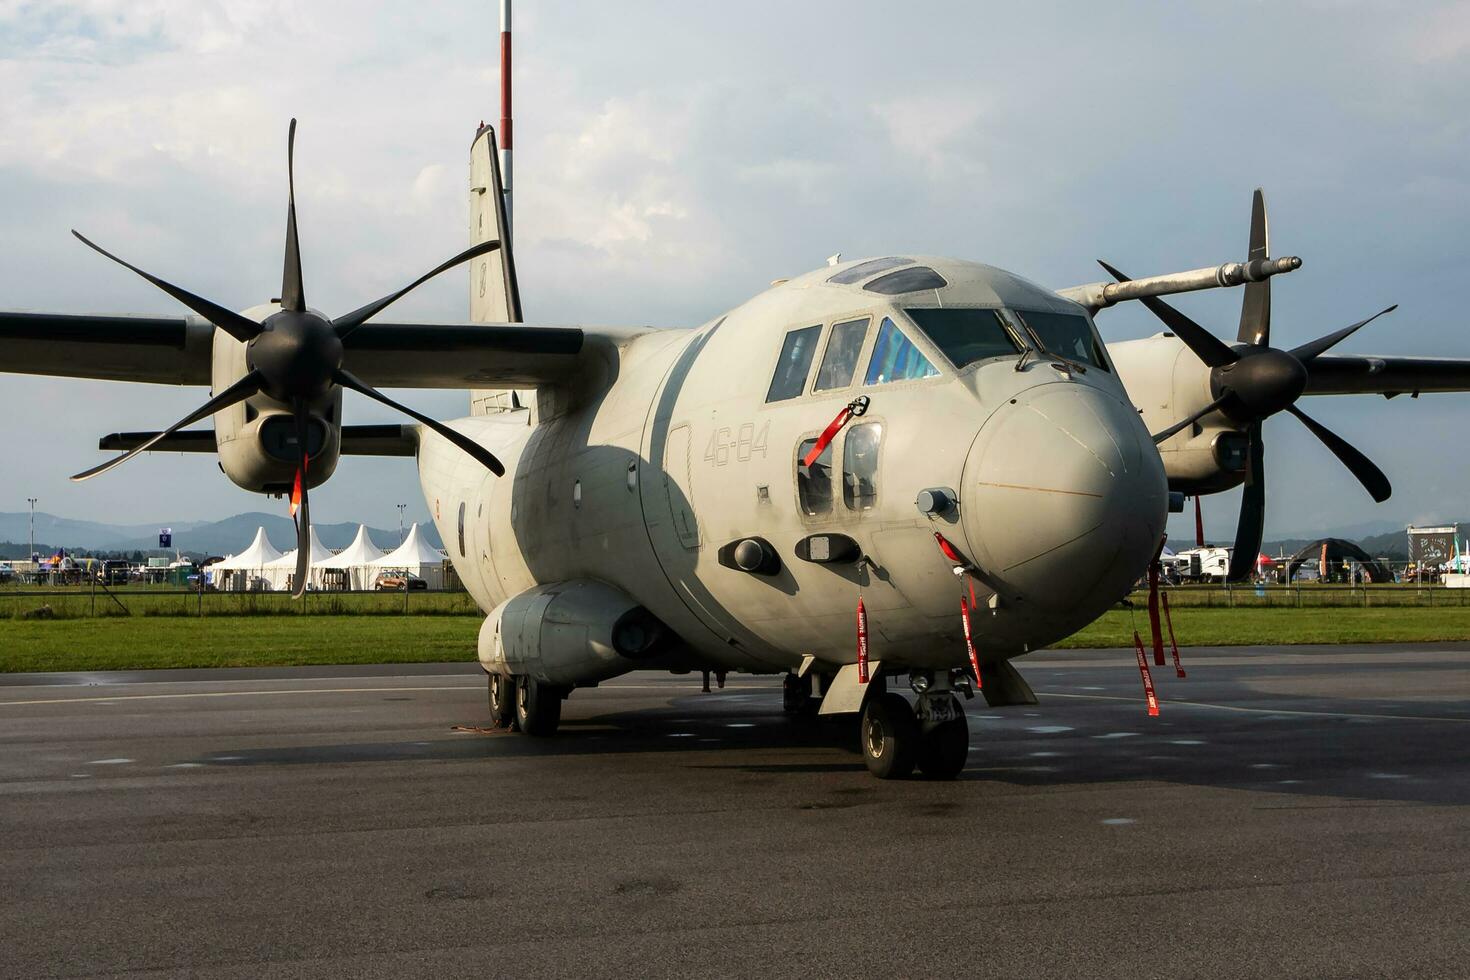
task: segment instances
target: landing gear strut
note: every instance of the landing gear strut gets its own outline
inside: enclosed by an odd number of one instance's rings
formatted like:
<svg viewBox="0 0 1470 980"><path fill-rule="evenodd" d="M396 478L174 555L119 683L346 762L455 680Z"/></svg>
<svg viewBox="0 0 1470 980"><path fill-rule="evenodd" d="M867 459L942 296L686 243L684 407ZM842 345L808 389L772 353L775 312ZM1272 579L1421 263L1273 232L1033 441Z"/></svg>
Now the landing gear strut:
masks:
<svg viewBox="0 0 1470 980"><path fill-rule="evenodd" d="M951 690L948 679L916 674L912 685L918 695L917 705L911 709L906 698L896 693L872 693L863 711L860 729L860 741L865 763L871 773L881 779L906 778L917 767L926 779L953 780L963 770L968 752L968 728L962 706Z"/></svg>
<svg viewBox="0 0 1470 980"><path fill-rule="evenodd" d="M785 715L791 718L803 718L814 716L820 707L820 699L814 695L813 678L811 674L799 677L794 673L787 673L783 679L782 704Z"/></svg>

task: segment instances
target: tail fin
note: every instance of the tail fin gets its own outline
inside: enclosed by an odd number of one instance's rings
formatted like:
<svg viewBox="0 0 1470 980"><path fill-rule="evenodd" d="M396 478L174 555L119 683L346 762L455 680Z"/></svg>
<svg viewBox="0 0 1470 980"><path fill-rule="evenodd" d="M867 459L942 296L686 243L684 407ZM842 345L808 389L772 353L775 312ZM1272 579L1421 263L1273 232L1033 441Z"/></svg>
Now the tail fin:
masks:
<svg viewBox="0 0 1470 980"><path fill-rule="evenodd" d="M509 230L494 127L484 125L477 131L471 150L470 175L470 244L497 239L502 247L479 258L471 265L470 294L470 319L475 322L496 323L523 323L520 294ZM530 403L533 393L525 393L518 400L514 391L506 389L479 389L470 391L472 415L483 415L514 410Z"/></svg>

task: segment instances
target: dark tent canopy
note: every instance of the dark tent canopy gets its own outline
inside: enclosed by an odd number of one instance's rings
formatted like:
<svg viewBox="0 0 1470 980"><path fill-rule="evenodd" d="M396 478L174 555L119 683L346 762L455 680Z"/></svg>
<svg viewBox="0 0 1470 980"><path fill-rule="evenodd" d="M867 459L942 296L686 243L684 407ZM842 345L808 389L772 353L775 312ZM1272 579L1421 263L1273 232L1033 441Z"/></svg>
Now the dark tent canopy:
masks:
<svg viewBox="0 0 1470 980"><path fill-rule="evenodd" d="M1351 541L1334 538L1324 538L1308 544L1286 561L1286 578L1289 582L1303 564L1320 562L1325 544L1329 569L1341 567L1343 561L1352 560L1360 565L1369 582L1376 584L1390 583L1394 580L1391 570L1382 562L1374 558Z"/></svg>

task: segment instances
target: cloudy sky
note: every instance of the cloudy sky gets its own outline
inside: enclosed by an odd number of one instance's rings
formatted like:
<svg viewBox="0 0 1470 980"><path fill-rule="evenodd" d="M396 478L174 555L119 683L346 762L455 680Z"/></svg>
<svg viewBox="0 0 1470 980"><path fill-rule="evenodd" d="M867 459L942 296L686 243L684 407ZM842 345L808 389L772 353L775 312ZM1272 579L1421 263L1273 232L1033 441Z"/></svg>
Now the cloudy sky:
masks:
<svg viewBox="0 0 1470 980"><path fill-rule="evenodd" d="M1243 258L1252 187L1267 188L1275 252L1303 255L1306 265L1275 289L1275 339L1293 346L1398 301L1400 310L1352 338L1345 352L1470 356L1463 276L1470 260L1470 4L1377 2L1021 4L833 2L710 4L521 0L516 19L517 250L529 320L692 326L839 250L849 257L915 250L980 259L1058 287L1100 278L1093 259L1105 256L1137 276ZM314 306L341 312L401 285L465 244L467 150L477 122L497 116L497 29L495 3L98 0L0 3L0 308L88 312L178 312L169 299L71 240L73 226L154 272L238 309L269 299L280 281L286 120L299 116L297 179L307 286ZM97 461L97 434L164 426L202 401L203 391L0 376L0 511L24 510L27 495L64 517L165 524L284 506L233 488L208 457L151 456L82 486L64 477ZM1288 417L1268 422L1269 535L1365 522L1470 517L1470 394L1418 399L1315 398L1307 409L1370 454L1395 480L1394 499L1376 508L1331 456ZM426 513L409 461L348 459L312 501L318 519L396 523L398 501ZM465 318L466 276L453 272L395 308L403 319ZM1221 335L1234 334L1238 291L1183 297L1177 304ZM1098 319L1109 341L1156 331L1142 309L1115 309ZM465 413L462 393L400 393L441 418ZM1238 494L1207 501L1209 535L1230 536ZM389 421L391 414L349 394L351 422Z"/></svg>

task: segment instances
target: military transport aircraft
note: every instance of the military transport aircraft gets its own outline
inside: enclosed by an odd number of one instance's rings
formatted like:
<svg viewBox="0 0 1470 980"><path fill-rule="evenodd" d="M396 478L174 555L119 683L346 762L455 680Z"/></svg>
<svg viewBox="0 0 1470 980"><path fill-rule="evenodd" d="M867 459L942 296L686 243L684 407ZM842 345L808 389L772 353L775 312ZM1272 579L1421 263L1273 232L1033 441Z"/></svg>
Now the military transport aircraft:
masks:
<svg viewBox="0 0 1470 980"><path fill-rule="evenodd" d="M212 398L164 431L107 435L100 448L126 451L74 479L93 478L146 450L214 452L235 485L299 503L298 595L307 582L310 489L329 479L343 453L416 456L423 490L460 578L487 615L478 639L493 724L550 735L570 691L637 669L785 674L785 705L791 713L861 713L860 748L875 775L953 778L965 763L969 736L957 693L1004 705L1036 703L1011 659L1064 638L1125 597L1160 551L1167 513L1192 496L1247 484L1236 555L1258 551L1264 496L1261 420L1281 410L1297 415L1379 500L1389 482L1363 455L1295 407L1301 394L1462 390L1470 386L1470 362L1325 355L1361 323L1286 351L1270 346L1269 279L1301 264L1269 255L1263 199L1257 193L1247 260L1194 271L1054 291L992 266L950 258L896 255L832 264L785 281L691 331L524 324L494 129L481 126L470 148L470 248L399 291L335 318L307 305L293 191L288 196L284 275L279 297L242 312L229 311L78 239L166 291L194 315L115 316L0 313L0 371L211 387ZM383 322L377 315L417 284L469 262L470 320L437 325ZM1247 287L1238 342L1226 345L1157 297L1237 284ZM1130 298L1147 303L1169 329L1148 339L1104 345L1091 316ZM381 395L378 386L470 389L470 415L444 424ZM405 413L413 425L346 425L341 409L345 387Z"/></svg>

